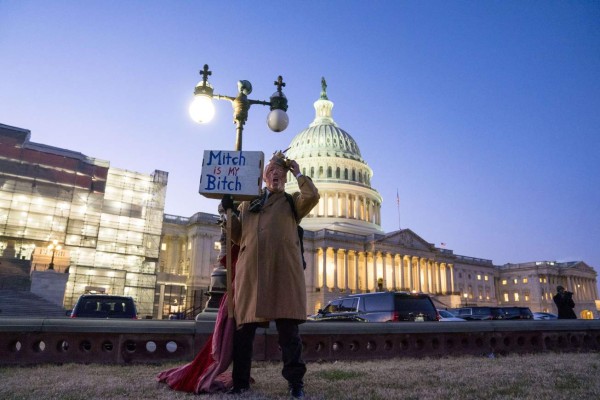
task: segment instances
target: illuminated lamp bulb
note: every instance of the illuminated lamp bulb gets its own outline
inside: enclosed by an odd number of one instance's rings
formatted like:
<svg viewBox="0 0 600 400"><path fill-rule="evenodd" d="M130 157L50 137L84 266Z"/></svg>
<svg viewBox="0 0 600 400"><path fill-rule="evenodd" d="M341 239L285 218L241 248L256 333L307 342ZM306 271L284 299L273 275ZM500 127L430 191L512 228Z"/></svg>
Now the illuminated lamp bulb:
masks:
<svg viewBox="0 0 600 400"><path fill-rule="evenodd" d="M196 95L193 101L189 107L189 112L190 116L195 122L200 123L205 123L210 121L214 117L215 109L212 100L209 96L203 95Z"/></svg>

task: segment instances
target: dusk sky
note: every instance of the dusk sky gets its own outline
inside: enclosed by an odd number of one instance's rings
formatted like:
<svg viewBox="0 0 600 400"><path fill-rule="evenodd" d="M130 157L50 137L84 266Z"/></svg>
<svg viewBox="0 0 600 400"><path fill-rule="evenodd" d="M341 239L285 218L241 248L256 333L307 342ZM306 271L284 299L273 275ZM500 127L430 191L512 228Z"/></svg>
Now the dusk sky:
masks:
<svg viewBox="0 0 600 400"><path fill-rule="evenodd" d="M240 78L253 84L252 99L265 100L276 90L273 81L282 74L289 103L289 129L273 134L266 126L267 107L252 106L244 133L243 150L263 151L267 155L284 148L314 120L313 102L319 98L322 76L326 78L335 121L357 141L364 159L375 172L371 184L383 196L382 227L387 232L408 227L428 242L453 250L456 254L492 260L496 265L534 261L584 261L600 272L600 1L85 1L0 0L0 123L31 130L31 141L78 151L93 158L110 161L110 166L150 174L156 169L170 172L165 213L188 217L199 211L216 213L218 201L200 197L198 189L203 150L234 149L235 131L230 102L215 100L216 116L210 124L198 125L187 116L202 65L209 64L216 94L235 96Z"/></svg>

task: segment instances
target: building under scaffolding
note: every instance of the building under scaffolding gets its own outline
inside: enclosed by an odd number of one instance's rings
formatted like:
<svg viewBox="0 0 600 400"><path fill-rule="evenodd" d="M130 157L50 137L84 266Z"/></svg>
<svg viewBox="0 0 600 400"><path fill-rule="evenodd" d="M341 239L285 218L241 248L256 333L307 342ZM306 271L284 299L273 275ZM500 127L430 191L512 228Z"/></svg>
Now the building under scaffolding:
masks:
<svg viewBox="0 0 600 400"><path fill-rule="evenodd" d="M32 270L42 271L51 267L58 273L69 272L63 305L70 309L81 294L88 292L99 292L132 296L136 301L140 316L151 316L153 312L154 294L168 173L157 169L151 175L110 167L108 162L92 158L73 151L30 142L30 131L0 124L0 257L30 260Z"/></svg>

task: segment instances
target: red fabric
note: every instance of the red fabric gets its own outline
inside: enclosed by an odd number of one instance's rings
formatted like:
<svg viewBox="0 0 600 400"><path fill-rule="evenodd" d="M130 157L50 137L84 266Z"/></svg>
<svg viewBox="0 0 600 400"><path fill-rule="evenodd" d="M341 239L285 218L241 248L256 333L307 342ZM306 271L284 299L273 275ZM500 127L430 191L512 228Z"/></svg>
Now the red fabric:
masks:
<svg viewBox="0 0 600 400"><path fill-rule="evenodd" d="M190 363L161 372L156 377L157 381L165 383L174 390L198 394L203 393L212 393L229 389L233 386L231 374L227 370L232 361L233 343L233 335L235 328L235 320L228 317L227 294L224 294L220 304L213 334L196 356ZM237 259L238 247L234 245L233 250L232 265ZM220 263L225 264L225 257Z"/></svg>

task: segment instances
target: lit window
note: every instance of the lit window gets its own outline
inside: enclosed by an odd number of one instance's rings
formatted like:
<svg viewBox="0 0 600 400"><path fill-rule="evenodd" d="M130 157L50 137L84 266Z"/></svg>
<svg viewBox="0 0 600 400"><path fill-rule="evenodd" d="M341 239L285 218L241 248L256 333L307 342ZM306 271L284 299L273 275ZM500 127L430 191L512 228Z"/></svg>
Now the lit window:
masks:
<svg viewBox="0 0 600 400"><path fill-rule="evenodd" d="M488 276L486 275L484 275L484 280L487 281L488 281Z"/></svg>
<svg viewBox="0 0 600 400"><path fill-rule="evenodd" d="M166 251L167 247L166 243L162 243L161 245L161 249L162 251Z"/></svg>
<svg viewBox="0 0 600 400"><path fill-rule="evenodd" d="M547 278L544 278L543 281L543 283L547 283Z"/></svg>
<svg viewBox="0 0 600 400"><path fill-rule="evenodd" d="M517 284L518 282L518 278L514 278L513 281L514 284Z"/></svg>
<svg viewBox="0 0 600 400"><path fill-rule="evenodd" d="M503 296L505 302L508 302L509 300L509 295L508 293L504 293Z"/></svg>
<svg viewBox="0 0 600 400"><path fill-rule="evenodd" d="M526 301L529 301L529 296L527 293L524 297L525 302Z"/></svg>
<svg viewBox="0 0 600 400"><path fill-rule="evenodd" d="M520 293L516 292L514 294L514 301L519 301L519 294Z"/></svg>
<svg viewBox="0 0 600 400"><path fill-rule="evenodd" d="M502 285L507 285L507 280L505 279L502 280Z"/></svg>
<svg viewBox="0 0 600 400"><path fill-rule="evenodd" d="M481 280L482 279L480 274L477 275L477 280Z"/></svg>
<svg viewBox="0 0 600 400"><path fill-rule="evenodd" d="M522 279L522 281L524 284L528 283L528 277L527 279L526 277Z"/></svg>
<svg viewBox="0 0 600 400"><path fill-rule="evenodd" d="M222 250L221 249L221 243L220 241L216 241L215 243L214 241L214 249L218 251Z"/></svg>
<svg viewBox="0 0 600 400"><path fill-rule="evenodd" d="M188 250L191 250L191 246L192 246L191 242L188 242Z"/></svg>
<svg viewBox="0 0 600 400"><path fill-rule="evenodd" d="M543 282L543 278L541 276L539 279L540 284L541 283Z"/></svg>

